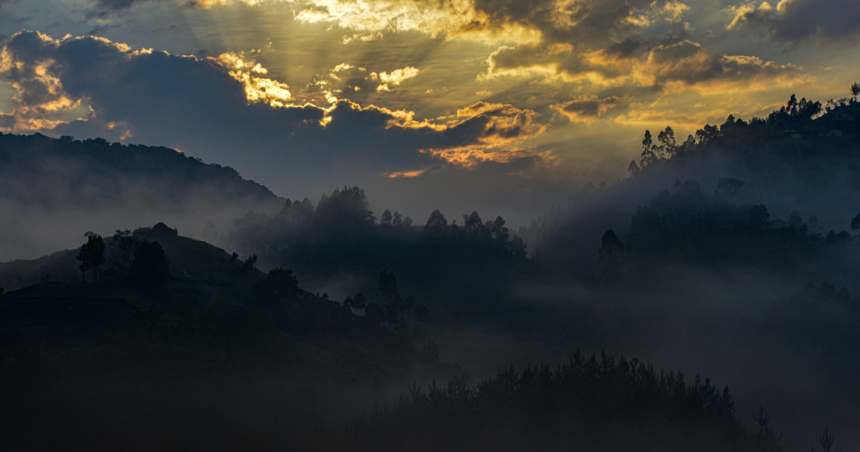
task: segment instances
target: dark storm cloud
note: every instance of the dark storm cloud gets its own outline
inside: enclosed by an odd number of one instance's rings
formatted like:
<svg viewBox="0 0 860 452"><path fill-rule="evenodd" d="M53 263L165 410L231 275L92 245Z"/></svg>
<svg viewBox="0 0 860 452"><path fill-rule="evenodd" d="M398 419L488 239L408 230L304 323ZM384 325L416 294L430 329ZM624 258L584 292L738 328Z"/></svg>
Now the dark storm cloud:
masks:
<svg viewBox="0 0 860 452"><path fill-rule="evenodd" d="M335 160L360 162L374 171L390 171L441 162L439 156L420 151L428 149L438 150L509 143L542 132L533 112L499 104L477 104L460 111L457 116L443 125L414 121L408 113L371 106L363 107L346 100L338 100L329 110L310 104L278 106L249 101L248 88L236 74L219 59L178 56L151 50L133 51L127 46L96 37L85 37L56 40L36 32L21 32L12 37L5 46L5 77L18 88L23 105L16 113L24 117L29 109L61 109L60 99L67 104L86 99L93 113L92 118L53 128L52 133L77 135L94 133L93 126L101 121L108 127L127 127L130 136L204 152L207 159L233 164L240 158L256 157L274 164L288 162L309 164L308 168L325 168ZM280 100L290 97L288 91Z"/></svg>
<svg viewBox="0 0 860 452"><path fill-rule="evenodd" d="M124 14L134 6L144 3L158 0L96 0L93 7L86 12L86 19L105 19L109 17Z"/></svg>
<svg viewBox="0 0 860 452"><path fill-rule="evenodd" d="M596 44L604 44L610 42L612 38L631 32L636 28L635 15L638 11L658 5L646 0L635 0L622 2L611 0L596 0L572 3L560 6L559 2L544 0L476 0L475 9L486 14L489 19L488 26L500 28L504 25L516 25L540 31L544 42L549 44L562 43L586 47Z"/></svg>
<svg viewBox="0 0 860 452"><path fill-rule="evenodd" d="M856 44L860 33L860 4L854 0L829 0L824 2L812 0L781 0L775 8L766 2L756 8L751 5L736 8L737 15L728 28L734 28L742 23L753 29L765 32L775 40L793 45L807 44L817 42L824 44L839 43Z"/></svg>

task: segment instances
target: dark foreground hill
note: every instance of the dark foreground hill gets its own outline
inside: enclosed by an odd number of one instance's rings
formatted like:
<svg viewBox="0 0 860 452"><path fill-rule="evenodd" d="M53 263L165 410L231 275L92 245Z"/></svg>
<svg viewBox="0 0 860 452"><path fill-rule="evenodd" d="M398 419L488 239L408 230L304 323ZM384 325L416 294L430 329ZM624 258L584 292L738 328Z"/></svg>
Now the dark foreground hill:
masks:
<svg viewBox="0 0 860 452"><path fill-rule="evenodd" d="M176 438L175 448L189 447L188 441L211 445L212 439L236 441L246 433L265 443L284 433L285 424L308 433L318 429L320 420L354 415L382 396L389 387L401 388L418 376L444 377L455 371L409 337L396 333L338 303L303 291L289 270L278 270L265 274L255 269L252 261L242 261L209 244L176 235L143 233L135 238L160 244L170 262L170 281L163 292L121 277L115 268L104 269L97 282L46 281L3 294L0 303L0 442L45 449L125 449L138 442L145 451ZM77 250L53 254L59 269L76 261Z"/></svg>
<svg viewBox="0 0 860 452"><path fill-rule="evenodd" d="M547 367L505 370L472 386L459 368L444 364L419 326L428 319L398 295L393 274L382 272L378 305L356 295L347 306L302 290L290 270L276 269L266 274L255 269L253 257L243 261L207 243L187 238L161 224L105 240L109 259L99 271L85 273L88 283L52 279L0 295L0 441L6 450L481 450L631 450L774 451L775 439L766 419L751 432L736 417L731 395L704 378L686 382L681 372L657 372L649 365L606 356L588 359L577 353L554 370ZM137 273L147 252L162 250L169 260L169 281L141 280ZM80 249L52 254L56 268L74 268ZM409 397L394 405L373 405L406 388L409 381L415 382ZM132 243L134 261L126 268L115 252L122 243Z"/></svg>

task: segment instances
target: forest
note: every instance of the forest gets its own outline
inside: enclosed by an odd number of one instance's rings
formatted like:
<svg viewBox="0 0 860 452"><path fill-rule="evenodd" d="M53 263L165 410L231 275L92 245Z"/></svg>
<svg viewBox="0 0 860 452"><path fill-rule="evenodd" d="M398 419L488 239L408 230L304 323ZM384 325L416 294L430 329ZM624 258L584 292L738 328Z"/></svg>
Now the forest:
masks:
<svg viewBox="0 0 860 452"><path fill-rule="evenodd" d="M378 450L655 450L749 451L852 450L860 446L860 391L855 378L860 368L860 288L855 277L860 268L860 207L852 201L860 192L860 105L855 97L820 103L792 96L785 106L765 117L707 125L679 144L671 127L645 135L625 178L613 184L589 183L544 216L518 228L490 212L428 212L420 219L372 206L361 187L346 185L318 198L282 199L227 167L205 163L169 149L109 144L103 140L0 135L2 202L61 218L70 209L91 210L98 221L63 224L77 245L36 258L0 261L0 436L10 443L74 449L184 449L197 444L213 449ZM104 226L126 207L149 211L139 221L159 217L133 230ZM23 192L14 185L28 178L77 189L61 191L44 184ZM59 169L72 165L85 168L83 180ZM7 238L24 231L5 228Z"/></svg>

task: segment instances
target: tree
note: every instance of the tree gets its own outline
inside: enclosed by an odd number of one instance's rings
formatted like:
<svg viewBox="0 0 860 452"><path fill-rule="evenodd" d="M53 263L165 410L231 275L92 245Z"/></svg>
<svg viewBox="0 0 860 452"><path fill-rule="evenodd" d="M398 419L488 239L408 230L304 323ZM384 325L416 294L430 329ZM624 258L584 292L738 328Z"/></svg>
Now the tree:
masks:
<svg viewBox="0 0 860 452"><path fill-rule="evenodd" d="M853 97L855 102L857 101L857 97L860 96L860 83L854 82L850 87L850 91Z"/></svg>
<svg viewBox="0 0 860 452"><path fill-rule="evenodd" d="M447 221L442 213L437 209L432 212L430 217L429 217L425 226L425 231L434 234L441 234L447 232L448 226Z"/></svg>
<svg viewBox="0 0 860 452"><path fill-rule="evenodd" d="M361 310L366 308L367 307L367 303L366 298L360 291L359 293L357 293L353 299L353 305L356 309Z"/></svg>
<svg viewBox="0 0 860 452"><path fill-rule="evenodd" d="M116 230L110 242L110 246L108 260L119 274L121 278L127 277L130 271L134 256L135 249L140 241L132 235L131 230Z"/></svg>
<svg viewBox="0 0 860 452"><path fill-rule="evenodd" d="M392 222L392 215L390 211L386 209L383 213L381 217L381 224L386 225L390 225Z"/></svg>
<svg viewBox="0 0 860 452"><path fill-rule="evenodd" d="M659 147L659 157L664 158L673 156L676 151L677 146L676 145L675 133L671 127L667 126L665 130L660 132L658 135L658 140L661 144Z"/></svg>
<svg viewBox="0 0 860 452"><path fill-rule="evenodd" d="M657 158L653 150L654 145L650 131L646 130L642 144L643 150L641 156L641 166L644 167L650 164L657 159Z"/></svg>
<svg viewBox="0 0 860 452"><path fill-rule="evenodd" d="M769 214L765 205L756 205L749 209L749 222L752 227L756 229L764 229L768 227L769 223Z"/></svg>
<svg viewBox="0 0 860 452"><path fill-rule="evenodd" d="M820 443L824 452L829 452L832 447L834 442L834 438L829 432L827 427L825 427L825 431L820 438Z"/></svg>
<svg viewBox="0 0 860 452"><path fill-rule="evenodd" d="M401 214L399 212L395 211L393 215L392 224L393 226L397 227L401 226L402 222L403 222Z"/></svg>
<svg viewBox="0 0 860 452"><path fill-rule="evenodd" d="M733 202L733 199L742 186L746 183L741 180L733 178L721 178L718 183L716 190L717 195L726 197L729 202Z"/></svg>
<svg viewBox="0 0 860 452"><path fill-rule="evenodd" d="M793 211L790 215L789 219L789 223L790 225L795 227L796 228L801 228L803 224L803 220L801 215L799 211Z"/></svg>
<svg viewBox="0 0 860 452"><path fill-rule="evenodd" d="M250 272L255 269L256 269L256 264L258 260L258 258L256 254L252 254L244 261L243 266L243 270L246 272Z"/></svg>
<svg viewBox="0 0 860 452"><path fill-rule="evenodd" d="M82 272L82 281L86 283L86 273L88 270L91 274L93 282L97 281L100 268L105 262L105 258L104 253L106 248L103 240L101 236L92 232L88 232L84 235L87 237L87 242L82 246L80 251L76 258L81 263L79 267Z"/></svg>
<svg viewBox="0 0 860 452"><path fill-rule="evenodd" d="M612 229L606 231L601 240L601 246L599 250L601 270L605 279L608 280L616 278L620 272L620 257L624 251L624 245Z"/></svg>
<svg viewBox="0 0 860 452"><path fill-rule="evenodd" d="M769 426L769 413L761 406L758 414L752 416L758 427L758 431L751 431L751 436L756 447L756 450L767 451L777 450L777 444L780 440L782 435L776 436L772 427Z"/></svg>
<svg viewBox="0 0 860 452"><path fill-rule="evenodd" d="M364 190L356 186L337 189L329 196L323 195L314 213L314 224L325 229L348 229L372 226L375 219L369 208L369 204Z"/></svg>
<svg viewBox="0 0 860 452"><path fill-rule="evenodd" d="M860 213L858 213L858 215L854 217L851 221L850 225L850 229L853 231L860 229Z"/></svg>
<svg viewBox="0 0 860 452"><path fill-rule="evenodd" d="M636 160L631 160L631 161L628 167L628 171L632 177L636 175L640 172L640 168L638 164L634 161Z"/></svg>
<svg viewBox="0 0 860 452"><path fill-rule="evenodd" d="M299 291L298 285L298 281L292 270L278 267L269 272L265 278L255 284L253 292L257 299L269 304L277 302L282 302L292 300Z"/></svg>
<svg viewBox="0 0 860 452"><path fill-rule="evenodd" d="M154 295L163 295L166 290L170 277L169 262L160 243L156 241L151 242L147 240L141 240L136 247L132 264L129 275L131 282L139 288Z"/></svg>

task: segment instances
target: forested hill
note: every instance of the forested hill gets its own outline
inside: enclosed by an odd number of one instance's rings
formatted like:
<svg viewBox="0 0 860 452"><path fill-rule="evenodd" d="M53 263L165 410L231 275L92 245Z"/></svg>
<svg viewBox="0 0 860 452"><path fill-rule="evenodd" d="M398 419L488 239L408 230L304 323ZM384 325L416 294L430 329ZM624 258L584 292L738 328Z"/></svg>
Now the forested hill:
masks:
<svg viewBox="0 0 860 452"><path fill-rule="evenodd" d="M135 201L142 207L182 201L203 191L207 192L209 204L215 205L228 201L246 200L259 203L278 199L272 192L260 184L244 179L233 168L207 163L169 148L109 143L103 139L76 140L67 136L55 139L37 133L33 135L0 134L0 192L3 198L10 198L26 204L38 204L49 208L72 206L94 206L100 203Z"/></svg>
<svg viewBox="0 0 860 452"><path fill-rule="evenodd" d="M51 138L40 134L26 135L0 134L0 261L34 258L56 250L74 246L81 238L81 231L109 232L117 228L132 229L161 221L167 222L189 237L201 237L206 223L223 228L249 209L268 211L280 209L284 201L259 183L244 179L232 168L203 162L170 148L110 143L103 139L76 140L71 137Z"/></svg>

